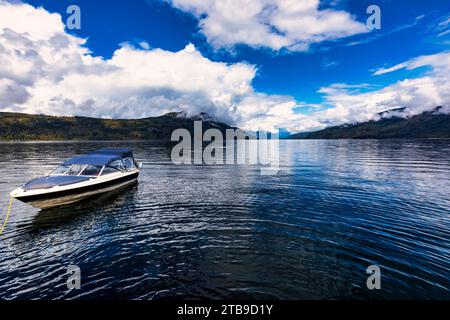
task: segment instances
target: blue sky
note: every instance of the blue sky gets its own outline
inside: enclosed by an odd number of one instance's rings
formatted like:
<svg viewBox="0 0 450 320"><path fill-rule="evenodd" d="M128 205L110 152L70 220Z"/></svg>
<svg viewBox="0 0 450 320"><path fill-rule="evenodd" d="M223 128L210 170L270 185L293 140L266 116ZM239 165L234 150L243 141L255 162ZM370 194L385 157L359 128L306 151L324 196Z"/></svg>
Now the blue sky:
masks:
<svg viewBox="0 0 450 320"><path fill-rule="evenodd" d="M201 56L209 61L232 65L244 63L255 68L255 74L250 80L251 90L258 94L272 97L280 103L288 103L277 98L281 96L289 98L295 106L289 105L295 114L310 115L326 109L332 109L345 102L337 99L344 89L346 95L374 92L408 79L425 78L438 72L434 63L421 63L415 68L404 67L394 71L373 75L376 70L387 68L425 56L435 57L448 51L450 46L450 33L446 33L449 25L450 1L438 0L419 1L394 0L376 1L354 0L340 0L321 1L314 12L322 15L320 19L326 20L327 12L347 15L343 24L348 24L337 35L333 35L333 28L328 25L320 27L326 31L307 31L307 35L298 30L284 31L277 30L270 34L264 34L258 42L250 37L233 37L233 32L247 28L251 31L262 25L247 25L245 18L237 17L236 24L222 21L227 19L226 12L228 6L217 8L195 5L195 1L185 0L164 1L160 0L96 1L72 0L46 1L26 1L35 8L42 7L50 13L59 13L63 22L67 16L66 10L69 4L77 4L81 9L81 20L82 26L80 30L64 30L68 34L87 40L83 47L89 49L89 55L107 60L112 58L115 52L124 45L141 50L161 50L174 53L182 50L191 43ZM361 31L368 17L366 10L371 3L381 7L381 30ZM287 119L282 119L273 126L294 131L340 123L334 118L328 122L323 113L318 121L317 117L308 125L290 127ZM236 123L255 123L241 115L228 115L218 112L217 116ZM272 21L278 13L281 20L279 27L290 16L288 12L274 7ZM353 118L345 114L341 122L369 119L374 116L367 113L365 117ZM117 117L123 114L100 114L100 115ZM299 49L294 47L293 42L304 45ZM381 103L379 108L386 108L391 105ZM314 20L306 27L316 30L313 26ZM447 102L445 96L435 101ZM299 121L303 118L293 117L290 121ZM258 19L263 19L265 13L261 11ZM294 19L307 19L300 15ZM270 39L281 34L278 40Z"/></svg>

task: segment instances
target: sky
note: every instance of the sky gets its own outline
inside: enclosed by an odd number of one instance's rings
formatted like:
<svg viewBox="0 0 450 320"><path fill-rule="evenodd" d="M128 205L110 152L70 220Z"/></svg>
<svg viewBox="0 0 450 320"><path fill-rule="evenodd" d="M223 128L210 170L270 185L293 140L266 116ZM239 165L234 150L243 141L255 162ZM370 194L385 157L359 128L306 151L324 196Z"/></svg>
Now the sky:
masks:
<svg viewBox="0 0 450 320"><path fill-rule="evenodd" d="M0 0L0 111L20 112L37 114L90 116L108 118L140 118L161 115L168 112L182 111L191 117L203 111L216 119L249 130L282 130L293 133L318 130L329 126L377 120L380 112L401 107L407 107L399 116L410 116L442 106L441 112L450 112L450 1L442 0L213 0L162 0L97 1L36 0L23 2ZM367 25L369 5L376 5L380 8L381 28L371 30ZM74 4L80 8L80 29L69 29L67 8Z"/></svg>

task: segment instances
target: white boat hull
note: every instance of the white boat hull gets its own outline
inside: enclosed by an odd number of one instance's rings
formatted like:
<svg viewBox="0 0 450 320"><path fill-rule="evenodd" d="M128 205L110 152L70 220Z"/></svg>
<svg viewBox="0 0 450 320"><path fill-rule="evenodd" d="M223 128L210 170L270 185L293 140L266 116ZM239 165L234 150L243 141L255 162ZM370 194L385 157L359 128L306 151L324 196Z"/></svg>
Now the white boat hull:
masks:
<svg viewBox="0 0 450 320"><path fill-rule="evenodd" d="M26 191L21 188L15 190L11 192L11 196L34 207L41 209L47 209L70 204L76 203L91 197L116 190L137 182L139 173L139 169L125 174L118 174L118 175L105 178L100 178L90 181L78 183L73 185L48 189Z"/></svg>

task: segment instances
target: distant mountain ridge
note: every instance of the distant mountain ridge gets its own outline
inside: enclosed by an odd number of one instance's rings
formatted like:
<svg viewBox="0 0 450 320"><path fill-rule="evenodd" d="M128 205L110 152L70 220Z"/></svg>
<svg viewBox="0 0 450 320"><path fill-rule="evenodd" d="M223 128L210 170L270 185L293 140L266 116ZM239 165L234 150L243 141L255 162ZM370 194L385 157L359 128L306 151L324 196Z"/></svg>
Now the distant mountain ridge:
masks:
<svg viewBox="0 0 450 320"><path fill-rule="evenodd" d="M18 113L10 113L0 112L0 140L6 141L17 140L108 140L170 140L171 135L174 130L180 128L186 129L193 134L195 120L203 120L202 126L204 131L211 128L219 129L225 135L225 130L234 128L226 124L215 120L206 114L201 114L195 117L188 117L183 113L173 112L162 116L139 119L106 119L86 117L59 117L43 115L34 115Z"/></svg>
<svg viewBox="0 0 450 320"><path fill-rule="evenodd" d="M402 117L398 116L408 110L405 108L400 108L388 110L380 113L381 119L377 121L372 121L361 123L331 127L315 132L307 132L295 134L288 137L288 139L375 139L398 138L450 138L450 115L439 112L442 107L438 107L433 110L417 115L409 117Z"/></svg>
<svg viewBox="0 0 450 320"><path fill-rule="evenodd" d="M194 121L203 120L203 131L213 128L219 129L225 135L226 129L236 129L204 113L188 118L184 112L172 112L162 116L139 119L106 119L76 116L72 117L61 117L42 115L34 115L19 113L0 112L0 140L7 141L17 140L22 141L57 140L170 140L171 135L174 130L180 128L186 129L193 134L194 128ZM331 127L315 132L304 132L287 136L286 139L373 139L396 138L450 138L450 115L441 113L439 106L435 110L409 117L404 117L407 108L392 109L379 113L381 120L354 124Z"/></svg>

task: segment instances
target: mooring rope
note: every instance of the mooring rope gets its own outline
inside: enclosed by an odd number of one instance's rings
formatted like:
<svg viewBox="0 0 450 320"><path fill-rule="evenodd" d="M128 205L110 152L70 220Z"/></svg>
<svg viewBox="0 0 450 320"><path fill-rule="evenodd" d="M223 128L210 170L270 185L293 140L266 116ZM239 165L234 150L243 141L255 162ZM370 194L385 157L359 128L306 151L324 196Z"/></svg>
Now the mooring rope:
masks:
<svg viewBox="0 0 450 320"><path fill-rule="evenodd" d="M8 208L4 222L0 230L0 234L1 236L3 232L9 219L11 208L13 200L13 197L10 197L10 200Z"/></svg>

